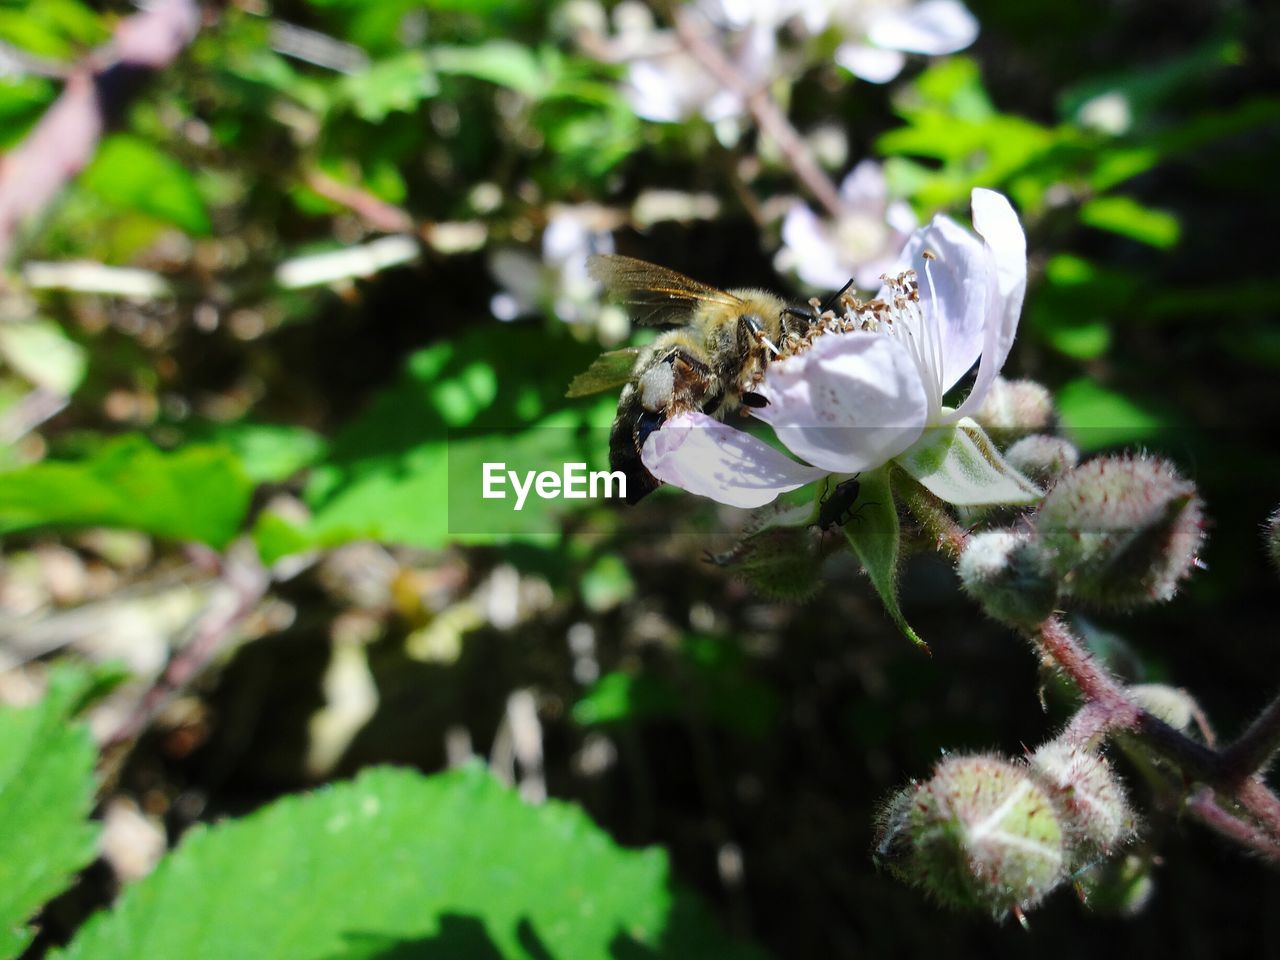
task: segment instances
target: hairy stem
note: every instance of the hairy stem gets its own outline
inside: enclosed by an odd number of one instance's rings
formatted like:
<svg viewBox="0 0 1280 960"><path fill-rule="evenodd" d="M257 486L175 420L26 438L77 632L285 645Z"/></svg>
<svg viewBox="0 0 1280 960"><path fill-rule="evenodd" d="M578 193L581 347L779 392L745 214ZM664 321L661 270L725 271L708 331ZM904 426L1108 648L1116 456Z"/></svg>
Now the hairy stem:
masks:
<svg viewBox="0 0 1280 960"><path fill-rule="evenodd" d="M1223 749L1221 755L1224 776L1236 779L1244 779L1264 769L1280 747L1280 693L1263 710L1238 739Z"/></svg>
<svg viewBox="0 0 1280 960"><path fill-rule="evenodd" d="M957 560L967 544L970 535L968 530L952 516L946 504L918 482L898 468L892 471L892 484L894 492L902 501L912 515L932 538L938 550L952 560Z"/></svg>
<svg viewBox="0 0 1280 960"><path fill-rule="evenodd" d="M1185 810L1207 827L1273 862L1280 863L1280 840L1235 815L1220 804L1213 790L1207 787L1202 787L1191 795L1184 804Z"/></svg>

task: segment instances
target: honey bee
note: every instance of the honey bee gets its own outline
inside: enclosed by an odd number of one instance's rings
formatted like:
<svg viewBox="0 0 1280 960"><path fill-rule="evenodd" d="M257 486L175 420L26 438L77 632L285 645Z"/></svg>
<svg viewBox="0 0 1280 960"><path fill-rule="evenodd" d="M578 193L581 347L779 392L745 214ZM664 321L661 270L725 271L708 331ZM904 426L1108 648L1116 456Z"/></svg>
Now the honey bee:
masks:
<svg viewBox="0 0 1280 960"><path fill-rule="evenodd" d="M645 347L606 352L571 384L567 395L576 398L623 385L610 437L610 467L627 477L627 502L634 504L661 485L644 466L640 454L647 437L668 419L685 412L700 412L720 419L744 406L755 409L767 405L766 398L750 389L772 357L779 355L779 345L796 336L817 318L813 308L788 306L780 297L759 289L721 290L655 264L626 256L596 255L588 259L588 272L624 303L637 308L634 323L645 325L677 325Z"/></svg>

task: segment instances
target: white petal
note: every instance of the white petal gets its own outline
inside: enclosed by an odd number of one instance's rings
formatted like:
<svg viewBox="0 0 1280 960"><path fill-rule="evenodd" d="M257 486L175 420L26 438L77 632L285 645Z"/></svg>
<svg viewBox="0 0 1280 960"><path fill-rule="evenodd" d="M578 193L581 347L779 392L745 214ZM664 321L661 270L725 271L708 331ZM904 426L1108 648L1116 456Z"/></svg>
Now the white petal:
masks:
<svg viewBox="0 0 1280 960"><path fill-rule="evenodd" d="M848 268L840 262L830 230L804 203L796 203L787 211L782 228L782 240L791 253L791 260L798 275L805 283L817 288L840 288L848 278Z"/></svg>
<svg viewBox="0 0 1280 960"><path fill-rule="evenodd" d="M900 10L892 11L874 19L868 30L868 39L876 45L894 50L933 55L952 53L968 47L978 36L978 22L964 5L954 0L927 0L922 3Z"/></svg>
<svg viewBox="0 0 1280 960"><path fill-rule="evenodd" d="M932 325L927 335L939 337L941 367L933 372L945 393L976 363L983 348L987 312L989 262L981 241L950 218L938 215L928 225L913 231L892 273L914 268L918 276L921 303L926 323ZM933 351L923 350L924 359L933 368L937 363ZM890 294L882 287L877 297L884 299ZM934 258L926 262L923 254L927 250Z"/></svg>
<svg viewBox="0 0 1280 960"><path fill-rule="evenodd" d="M864 159L858 163L844 179L840 187L840 196L850 208L862 208L880 215L886 206L888 194L886 181L882 166L874 160Z"/></svg>
<svg viewBox="0 0 1280 960"><path fill-rule="evenodd" d="M869 82L881 84L891 81L901 72L906 59L903 54L895 50L884 49L860 44L846 43L839 46L834 55L835 60L842 66L858 77Z"/></svg>
<svg viewBox="0 0 1280 960"><path fill-rule="evenodd" d="M753 508L769 503L782 493L796 489L825 475L825 471L797 463L753 436L701 413L686 413L671 419L646 439L640 456L645 467L657 478L687 491L736 507Z"/></svg>
<svg viewBox="0 0 1280 960"><path fill-rule="evenodd" d="M836 472L854 472L877 467L911 445L921 435L928 413L926 395L917 367L904 347L888 336L866 333L822 335L810 350L770 365L759 391L770 403L754 413L773 426L777 435L790 450L814 465Z"/></svg>
<svg viewBox="0 0 1280 960"><path fill-rule="evenodd" d="M1007 358L1016 335L1027 284L1026 238L1016 213L1004 195L985 189L975 189L970 196L974 228L983 237L990 276L989 304L981 362L974 388L956 413L957 417L978 409Z"/></svg>
<svg viewBox="0 0 1280 960"><path fill-rule="evenodd" d="M906 201L898 200L889 204L885 216L886 221L893 230L904 235L910 234L920 224L912 207Z"/></svg>

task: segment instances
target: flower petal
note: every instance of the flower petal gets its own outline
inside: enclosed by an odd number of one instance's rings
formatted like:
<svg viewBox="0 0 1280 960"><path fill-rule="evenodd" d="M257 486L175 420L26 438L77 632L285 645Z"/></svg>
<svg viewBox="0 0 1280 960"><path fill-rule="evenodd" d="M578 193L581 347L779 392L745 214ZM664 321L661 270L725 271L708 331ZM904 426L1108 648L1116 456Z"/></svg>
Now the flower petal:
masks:
<svg viewBox="0 0 1280 960"><path fill-rule="evenodd" d="M928 413L926 395L917 366L904 346L888 336L868 332L822 335L808 351L771 364L759 391L770 403L754 413L773 426L778 437L795 454L825 470L850 473L879 466L912 444L923 430Z"/></svg>
<svg viewBox="0 0 1280 960"><path fill-rule="evenodd" d="M964 5L956 0L928 0L922 3L899 10L893 10L875 19L868 29L868 39L878 46L906 52L933 55L953 53L971 45L977 37L979 27L977 21Z"/></svg>
<svg viewBox="0 0 1280 960"><path fill-rule="evenodd" d="M971 202L974 227L984 241L989 273L989 303L980 366L973 389L955 414L957 418L971 412L980 406L1008 356L1017 331L1027 284L1026 238L1016 213L1005 196L990 190L976 188L972 191Z"/></svg>
<svg viewBox="0 0 1280 960"><path fill-rule="evenodd" d="M806 284L818 288L840 288L848 277L848 268L841 264L828 226L805 203L797 202L789 208L783 222L781 234L783 242L790 252L789 257L795 271Z"/></svg>
<svg viewBox="0 0 1280 960"><path fill-rule="evenodd" d="M868 82L881 84L891 81L901 72L906 60L905 56L900 52L862 44L846 43L840 45L835 52L834 57L839 64L860 78Z"/></svg>
<svg viewBox="0 0 1280 960"><path fill-rule="evenodd" d="M921 303L926 322L933 327L928 333L939 338L939 351L923 350L923 359L931 365L941 361L941 369L934 372L944 393L972 368L983 349L986 321L990 264L981 241L950 218L938 215L927 225L914 231L908 239L893 273L914 269L919 278ZM892 294L883 286L876 297L886 300ZM931 253L933 259L925 261L924 251Z"/></svg>
<svg viewBox="0 0 1280 960"><path fill-rule="evenodd" d="M844 179L840 186L840 196L848 207L864 209L878 217L882 215L888 201L888 188L882 166L874 160L862 159Z"/></svg>
<svg viewBox="0 0 1280 960"><path fill-rule="evenodd" d="M687 491L736 507L753 508L769 503L779 495L821 478L827 472L797 463L753 436L701 413L686 413L671 419L647 437L641 452L642 462L653 476Z"/></svg>

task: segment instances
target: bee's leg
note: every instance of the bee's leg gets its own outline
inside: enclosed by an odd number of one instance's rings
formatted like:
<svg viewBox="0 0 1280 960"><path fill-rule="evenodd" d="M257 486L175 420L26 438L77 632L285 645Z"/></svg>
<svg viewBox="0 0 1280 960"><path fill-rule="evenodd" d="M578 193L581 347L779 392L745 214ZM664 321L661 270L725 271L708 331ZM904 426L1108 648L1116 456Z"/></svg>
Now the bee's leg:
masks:
<svg viewBox="0 0 1280 960"><path fill-rule="evenodd" d="M757 316L750 314L744 314L738 318L738 344L740 352L743 357L748 356L751 348L757 345L764 346L773 357L779 354L777 346L770 341L764 330L762 322Z"/></svg>

